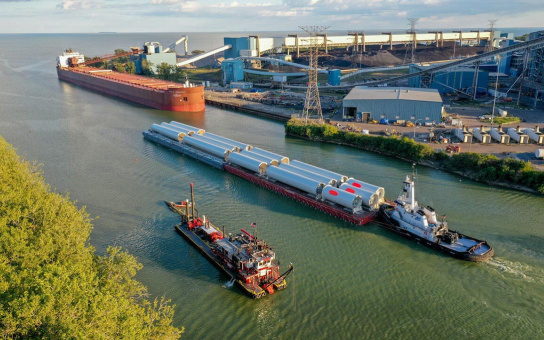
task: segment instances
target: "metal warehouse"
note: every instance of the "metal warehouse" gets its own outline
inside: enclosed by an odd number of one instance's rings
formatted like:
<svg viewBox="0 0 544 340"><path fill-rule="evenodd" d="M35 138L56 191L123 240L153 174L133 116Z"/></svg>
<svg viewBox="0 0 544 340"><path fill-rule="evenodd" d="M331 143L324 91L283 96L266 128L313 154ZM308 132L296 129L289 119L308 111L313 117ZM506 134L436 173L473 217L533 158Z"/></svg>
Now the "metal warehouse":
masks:
<svg viewBox="0 0 544 340"><path fill-rule="evenodd" d="M415 123L423 123L440 122L442 113L442 99L437 89L417 89L406 87L399 87L395 88L385 87L380 87L376 88L359 86L352 89L343 101L343 119L357 118L365 122L373 120L379 121L382 119L388 119L389 121L400 120L411 121Z"/></svg>

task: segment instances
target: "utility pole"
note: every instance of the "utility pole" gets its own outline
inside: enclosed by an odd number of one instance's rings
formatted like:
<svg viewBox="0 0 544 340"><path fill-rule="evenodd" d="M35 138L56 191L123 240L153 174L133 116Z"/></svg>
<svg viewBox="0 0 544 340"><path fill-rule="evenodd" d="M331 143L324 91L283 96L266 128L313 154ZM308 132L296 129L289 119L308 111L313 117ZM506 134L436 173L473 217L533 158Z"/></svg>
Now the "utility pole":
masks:
<svg viewBox="0 0 544 340"><path fill-rule="evenodd" d="M329 27L321 26L300 26L301 29L308 33L310 37L309 46L309 66L308 75L309 79L303 112L303 118L306 124L309 117L315 114L318 118L319 122L323 122L323 117L320 100L317 78L318 72L318 65L319 45L317 39L318 34L323 32Z"/></svg>

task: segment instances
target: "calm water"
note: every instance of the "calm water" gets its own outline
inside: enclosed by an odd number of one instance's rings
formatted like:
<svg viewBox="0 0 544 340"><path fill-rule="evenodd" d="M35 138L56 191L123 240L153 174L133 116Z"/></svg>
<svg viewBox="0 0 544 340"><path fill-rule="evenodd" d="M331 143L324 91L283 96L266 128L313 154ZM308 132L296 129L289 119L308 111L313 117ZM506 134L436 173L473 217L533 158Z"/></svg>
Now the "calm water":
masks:
<svg viewBox="0 0 544 340"><path fill-rule="evenodd" d="M544 337L544 198L518 192L486 187L446 173L425 168L418 168L420 201L433 205L460 231L489 241L496 251L496 258L485 264L467 263L441 255L372 225L354 227L226 173L184 157L143 139L141 133L152 124L173 119L383 186L389 199L397 195L411 164L352 149L286 138L279 123L209 107L203 115L189 115L149 109L57 81L54 57L68 46L92 56L107 53L115 48L136 45L146 41L173 41L179 34L91 34L85 35L0 35L0 52L0 134L16 147L20 155L43 163L44 177L58 192L67 192L95 218L91 241L99 253L103 253L108 245L118 245L127 249L145 265L137 277L147 285L153 296L167 295L176 305L175 325L187 327L185 338L288 339L381 339L460 338L535 339ZM224 225L232 232L255 221L260 235L274 246L283 268L291 261L297 270L289 279L290 288L273 296L256 301L247 298L201 256L172 230L176 218L161 201L188 198L190 181L196 184L196 198L200 208L217 225ZM206 49L221 45L222 35L190 34L190 49Z"/></svg>

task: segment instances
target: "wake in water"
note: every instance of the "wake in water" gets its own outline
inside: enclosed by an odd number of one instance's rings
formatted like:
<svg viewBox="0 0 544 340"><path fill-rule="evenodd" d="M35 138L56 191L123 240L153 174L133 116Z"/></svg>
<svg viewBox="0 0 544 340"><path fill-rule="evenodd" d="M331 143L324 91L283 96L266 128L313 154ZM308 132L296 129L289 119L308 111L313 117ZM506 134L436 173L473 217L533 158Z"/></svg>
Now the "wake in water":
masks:
<svg viewBox="0 0 544 340"><path fill-rule="evenodd" d="M529 282L544 283L544 271L537 269L525 264L518 262L514 262L499 258L494 257L486 263L489 265L500 273L505 277L511 277L520 279L524 281Z"/></svg>
<svg viewBox="0 0 544 340"><path fill-rule="evenodd" d="M223 287L227 289L233 287L235 282L235 279L231 279L231 280L223 285Z"/></svg>

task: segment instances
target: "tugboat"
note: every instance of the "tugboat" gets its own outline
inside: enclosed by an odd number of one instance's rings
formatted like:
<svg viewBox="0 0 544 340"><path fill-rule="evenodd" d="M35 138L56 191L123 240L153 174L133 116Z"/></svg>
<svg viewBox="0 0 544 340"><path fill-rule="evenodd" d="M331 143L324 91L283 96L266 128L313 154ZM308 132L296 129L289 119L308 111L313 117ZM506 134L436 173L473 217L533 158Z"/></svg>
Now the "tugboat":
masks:
<svg viewBox="0 0 544 340"><path fill-rule="evenodd" d="M227 235L223 226L223 232L209 222L203 214L201 218L195 208L193 183L191 183L191 203L187 200L179 203L165 202L170 209L180 215L181 223L175 226L175 230L186 239L214 265L228 276L248 295L254 299L258 299L279 290L286 288L287 284L285 279L293 270L292 264L287 271L281 274L279 264L275 258L275 253L271 247L254 235L241 228L241 233L234 235ZM256 227L256 223L252 223L251 227Z"/></svg>
<svg viewBox="0 0 544 340"><path fill-rule="evenodd" d="M485 241L479 240L449 229L446 221L445 223L445 215L441 216L441 221L437 221L437 216L435 210L429 206L421 207L415 199L415 174L405 176L404 187L397 199L393 203L380 206L380 212L382 217L386 223L385 227L407 238L416 240L417 242L456 258L468 261L481 262L488 260L494 255L494 249Z"/></svg>

